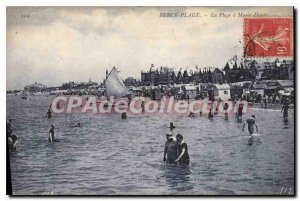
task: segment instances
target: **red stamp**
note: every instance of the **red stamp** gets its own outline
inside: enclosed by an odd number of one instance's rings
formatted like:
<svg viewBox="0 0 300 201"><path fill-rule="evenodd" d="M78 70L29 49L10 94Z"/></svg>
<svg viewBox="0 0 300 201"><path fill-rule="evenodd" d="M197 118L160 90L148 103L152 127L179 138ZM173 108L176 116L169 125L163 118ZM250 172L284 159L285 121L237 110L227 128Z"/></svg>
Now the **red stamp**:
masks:
<svg viewBox="0 0 300 201"><path fill-rule="evenodd" d="M293 56L293 22L292 18L244 18L244 56L247 57L289 57Z"/></svg>

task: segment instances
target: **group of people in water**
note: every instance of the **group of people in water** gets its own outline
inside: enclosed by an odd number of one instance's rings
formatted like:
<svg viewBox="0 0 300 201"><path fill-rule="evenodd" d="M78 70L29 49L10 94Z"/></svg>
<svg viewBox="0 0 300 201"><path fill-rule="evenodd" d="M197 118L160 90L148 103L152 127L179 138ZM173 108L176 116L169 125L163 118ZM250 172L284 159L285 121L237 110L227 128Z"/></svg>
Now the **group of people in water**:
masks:
<svg viewBox="0 0 300 201"><path fill-rule="evenodd" d="M183 136L180 134L175 135L175 128L176 128L173 123L174 122L170 122L170 130L166 135L167 140L165 144L164 152L163 161L164 162L168 164L180 165L185 166L189 166L190 162L190 158L189 156L187 143L183 140ZM245 123L244 122L242 131L244 131L245 125L248 124L248 131L250 136L255 133L254 132L256 126L256 130L258 133L258 127L256 123L256 119L255 115L252 115L251 118L247 119Z"/></svg>
<svg viewBox="0 0 300 201"><path fill-rule="evenodd" d="M176 164L186 166L190 165L190 160L187 143L183 139L183 137L179 132L176 136L175 131L175 127L172 121L170 124L170 131L166 135L167 140L165 144L164 154L163 161L169 164ZM15 128L12 124L13 119L9 119L6 124L6 133L7 135L9 148L12 150L16 150L17 145L19 141L17 136L12 133ZM251 118L247 119L243 126L243 130L244 132L245 125L248 124L248 129L249 135L253 135L255 128L258 133L258 127L256 123L256 119L255 115L252 115ZM48 139L49 143L56 142L60 142L55 135L55 125L51 123L51 127L48 133ZM291 108L287 100L283 105L281 112L283 112L283 117L286 122L288 118L288 110ZM242 103L240 104L237 111L236 116L238 123L242 123L243 107ZM228 106L225 102L224 109L225 113L225 120L228 120ZM208 118L212 119L214 116L213 112L211 108L208 114ZM52 115L51 109L48 109L46 117L51 119ZM127 119L127 115L125 112L121 114L121 119ZM80 127L82 126L80 122L76 124L70 127ZM189 117L196 117L195 113L190 112ZM144 104L144 100L141 105L144 112L144 108L145 102ZM200 116L202 116L202 112L200 110Z"/></svg>
<svg viewBox="0 0 300 201"><path fill-rule="evenodd" d="M176 128L171 121L170 126L170 131L166 135L167 140L165 144L164 154L163 158L163 162L170 164L186 166L189 166L190 162L190 158L188 152L188 148L187 144L183 139L183 137L180 133L175 136L175 132L174 129Z"/></svg>
<svg viewBox="0 0 300 201"><path fill-rule="evenodd" d="M53 124L51 124L51 127L49 131L48 139L49 143L56 142L60 142L60 141L55 135L55 125ZM81 123L79 121L77 124L69 126L72 127L81 127Z"/></svg>
<svg viewBox="0 0 300 201"><path fill-rule="evenodd" d="M239 104L237 113L236 114L237 122L242 123L242 119L243 111L244 108L243 104ZM229 104L225 102L223 106L225 120L228 120L229 118L229 111L228 113ZM213 112L213 108L211 107L209 110L208 114L208 118L213 120L214 114L218 114L218 108L217 106L215 112ZM192 112L190 112L188 116L189 117L196 117L197 115L196 113ZM203 116L203 112L201 110L199 114L200 116L201 117Z"/></svg>
<svg viewBox="0 0 300 201"><path fill-rule="evenodd" d="M51 127L49 131L48 139L49 143L56 142L60 142L59 138L58 140L57 137L55 135L55 125L53 124L51 124ZM52 116L51 105L50 106L50 107L47 112L46 115L46 117L50 119ZM81 123L79 122L76 124L69 127L81 127ZM59 106L60 105L56 106L59 107Z"/></svg>

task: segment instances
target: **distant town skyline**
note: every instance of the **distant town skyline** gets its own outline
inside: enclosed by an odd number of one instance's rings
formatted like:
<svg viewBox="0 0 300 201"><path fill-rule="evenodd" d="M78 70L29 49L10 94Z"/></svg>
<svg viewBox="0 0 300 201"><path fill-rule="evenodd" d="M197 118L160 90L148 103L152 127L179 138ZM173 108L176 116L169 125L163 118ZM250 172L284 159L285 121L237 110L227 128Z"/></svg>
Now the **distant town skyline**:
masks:
<svg viewBox="0 0 300 201"><path fill-rule="evenodd" d="M64 82L75 81L86 81L91 80L100 83L105 79L105 71L115 66L121 71L122 78L131 77L140 79L140 72L149 70L152 63L157 68L164 66L179 68L192 67L216 67L223 68L228 60L237 55L241 59L243 51L243 21L241 17L229 18L219 13L227 13L241 12L244 8L234 7L120 7L7 7L7 67L6 86L7 90L14 89L22 89L26 85L36 82L41 82L48 86L57 86ZM293 12L292 7L246 7L247 12L254 13L263 13L273 16L277 14L284 16L292 16ZM161 13L199 13L199 16L181 18L177 17L161 17ZM212 13L216 13L220 17L212 18ZM274 12L276 9L281 12Z"/></svg>
<svg viewBox="0 0 300 201"><path fill-rule="evenodd" d="M159 68L154 68L154 64L148 71L141 71L141 79L130 76L123 79L125 86L149 86L151 82L153 85L179 84L188 84L209 83L213 84L236 83L260 80L258 81L279 79L280 80L294 80L294 63L292 59L287 60L285 59L280 60L279 58L268 59L264 61L258 60L251 60L247 59L240 60L235 57L227 62L224 68L218 68L210 67L202 69L197 68L181 69L177 69L170 67L162 66ZM90 79L88 81L84 80L84 81L75 80L61 83L55 86L46 86L42 83L35 82L24 86L24 90L31 91L29 88L35 90L52 90L57 88L70 89L75 86L84 87L99 86L105 83L101 82L96 82ZM10 92L21 90L16 89L6 90ZM108 70L106 73L109 74Z"/></svg>

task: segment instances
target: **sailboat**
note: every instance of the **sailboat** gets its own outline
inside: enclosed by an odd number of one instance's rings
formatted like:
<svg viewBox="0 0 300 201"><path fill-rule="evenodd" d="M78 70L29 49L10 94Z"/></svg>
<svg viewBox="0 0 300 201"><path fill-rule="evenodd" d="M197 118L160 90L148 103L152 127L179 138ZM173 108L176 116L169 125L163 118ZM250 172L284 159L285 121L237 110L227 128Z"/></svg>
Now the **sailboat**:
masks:
<svg viewBox="0 0 300 201"><path fill-rule="evenodd" d="M118 72L116 68L114 66L113 68L109 74L108 75L105 81L106 93L106 97L108 98L112 96L115 98L121 98L130 95L130 93L119 76L118 77Z"/></svg>
<svg viewBox="0 0 300 201"><path fill-rule="evenodd" d="M122 102L117 105L125 105L124 101L125 102L129 103L130 101L129 97L131 93L124 84L121 78L119 77L117 69L114 66L107 76L104 82L105 88L105 96L101 97L100 96L96 102L98 105L103 103L103 107L107 107L112 106L110 107L115 107L117 102L121 101ZM81 105L85 105L89 99L90 98L86 98Z"/></svg>
<svg viewBox="0 0 300 201"><path fill-rule="evenodd" d="M27 92L25 89L24 89L21 95L21 99L27 99L27 95L28 97Z"/></svg>
<svg viewBox="0 0 300 201"><path fill-rule="evenodd" d="M129 97L131 94L130 92L124 84L122 80L119 76L116 67L113 67L109 74L104 82L105 88L105 92L106 100L110 101L108 102L113 101L110 103L112 107L115 107L115 103L118 101L130 102ZM104 107L108 107L109 103L105 103L104 106Z"/></svg>

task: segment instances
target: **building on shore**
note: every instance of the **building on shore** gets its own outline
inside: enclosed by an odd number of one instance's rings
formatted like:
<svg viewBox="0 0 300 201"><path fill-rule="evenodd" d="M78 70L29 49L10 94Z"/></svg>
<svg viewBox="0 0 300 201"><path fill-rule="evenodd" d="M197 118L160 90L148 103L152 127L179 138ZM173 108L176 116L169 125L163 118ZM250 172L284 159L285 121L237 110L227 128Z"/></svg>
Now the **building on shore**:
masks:
<svg viewBox="0 0 300 201"><path fill-rule="evenodd" d="M182 88L184 93L184 98L187 99L194 99L197 95L197 89L195 85L191 84L184 84L183 86L182 84Z"/></svg>
<svg viewBox="0 0 300 201"><path fill-rule="evenodd" d="M192 68L187 67L173 68L175 67L162 66L155 68L153 63L148 71L142 71L140 81L132 77L128 77L123 81L127 88L137 93L150 97L154 97L153 91L155 94L155 99L160 99L159 94L164 95L178 95L182 98L196 98L205 96L215 100L216 96L215 93L221 93L225 99L240 96L247 94L258 94L263 97L266 94L271 94L278 93L279 90L288 91L294 90L294 62L291 60L281 60L277 59L273 62L269 61L260 62L244 58L239 60L235 57L227 61L224 68L216 67L204 67L200 68L196 66ZM57 87L47 87L40 83L36 83L27 86L23 89L31 93L42 92L42 93L62 90L66 91L65 94L102 94L106 87L101 83L92 82L90 78L88 82L75 82L73 81L65 83ZM226 85L226 90L221 87Z"/></svg>
<svg viewBox="0 0 300 201"><path fill-rule="evenodd" d="M59 87L60 89L65 90L74 90L87 89L96 88L98 87L98 83L94 82L93 82L90 78L88 82L78 82L70 81L72 82L63 83L61 87Z"/></svg>
<svg viewBox="0 0 300 201"><path fill-rule="evenodd" d="M166 67L161 66L159 69L155 69L153 63L151 66L149 71L141 71L141 80L140 85L145 86L155 85L182 84L214 83L215 84L232 83L250 81L275 80L294 80L294 62L291 60L284 60L280 61L277 58L274 62L267 61L263 62L259 62L255 60L246 59L246 58L239 59L235 56L226 63L224 68L214 67L208 67L198 68L198 66L191 68L187 67L178 69L165 66Z"/></svg>
<svg viewBox="0 0 300 201"><path fill-rule="evenodd" d="M212 82L215 83L223 84L225 82L224 78L224 74L219 68L215 68L213 72L212 73Z"/></svg>
<svg viewBox="0 0 300 201"><path fill-rule="evenodd" d="M29 85L28 85L24 87L24 90L30 93L33 93L40 92L46 89L48 87L46 86L41 83L34 82L36 83Z"/></svg>
<svg viewBox="0 0 300 201"><path fill-rule="evenodd" d="M137 86L138 82L135 78L131 77L129 77L124 80L124 85L127 86Z"/></svg>

